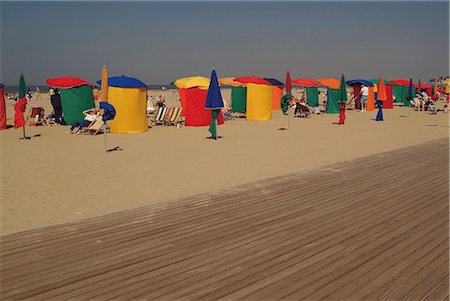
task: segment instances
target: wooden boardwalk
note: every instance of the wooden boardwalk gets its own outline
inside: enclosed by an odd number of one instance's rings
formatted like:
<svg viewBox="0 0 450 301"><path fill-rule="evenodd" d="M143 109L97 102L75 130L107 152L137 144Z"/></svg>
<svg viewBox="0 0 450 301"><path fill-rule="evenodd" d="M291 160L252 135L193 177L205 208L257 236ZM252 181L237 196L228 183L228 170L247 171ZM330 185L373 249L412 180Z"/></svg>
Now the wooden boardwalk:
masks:
<svg viewBox="0 0 450 301"><path fill-rule="evenodd" d="M203 194L91 219L3 236L1 243L1 300L215 300L219 299L234 300L447 300L449 296L449 209L448 138L314 170L247 184L229 189Z"/></svg>

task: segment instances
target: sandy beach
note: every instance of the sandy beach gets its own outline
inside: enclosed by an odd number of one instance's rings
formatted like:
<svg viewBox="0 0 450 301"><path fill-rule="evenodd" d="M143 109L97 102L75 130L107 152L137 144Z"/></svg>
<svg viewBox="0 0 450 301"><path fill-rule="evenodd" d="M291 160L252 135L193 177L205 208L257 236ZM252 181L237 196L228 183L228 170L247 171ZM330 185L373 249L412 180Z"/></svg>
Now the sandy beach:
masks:
<svg viewBox="0 0 450 301"><path fill-rule="evenodd" d="M209 135L207 127L181 127L153 126L148 132L140 134L108 134L108 148L118 146L124 150L104 154L104 135L92 136L64 134L68 127L26 127L27 135L33 137L29 140L20 140L22 129L9 129L1 132L2 200L1 234L5 234L102 215L205 192L298 171L304 171L335 162L346 161L445 137L449 134L448 115L440 112L436 115L405 108L394 105L394 109L384 110L385 121L380 123L374 121L376 112L347 111L347 120L344 126L337 126L338 115L321 115L308 118L291 118L291 127L289 131L278 130L287 125L287 119L278 111L273 111L273 120L252 122L241 119L232 120L219 127L219 135L224 138L215 141L205 138ZM174 90L150 91L153 96L164 95L169 106L179 106L178 93ZM29 106L44 106L47 114L52 109L46 93L40 101L33 98ZM13 100L7 100L7 112L8 126L13 124ZM230 100L230 90L223 89L223 97ZM443 108L444 103L439 103L438 107Z"/></svg>

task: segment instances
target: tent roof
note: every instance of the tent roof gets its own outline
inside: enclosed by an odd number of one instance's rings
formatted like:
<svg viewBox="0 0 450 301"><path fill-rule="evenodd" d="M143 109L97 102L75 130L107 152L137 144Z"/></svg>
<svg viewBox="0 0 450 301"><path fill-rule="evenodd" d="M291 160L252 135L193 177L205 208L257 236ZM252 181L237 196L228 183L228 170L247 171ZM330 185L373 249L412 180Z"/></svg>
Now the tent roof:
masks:
<svg viewBox="0 0 450 301"><path fill-rule="evenodd" d="M145 87L149 87L144 83L138 79L132 77L128 77L124 75L120 76L110 77L108 79L108 86L117 87L132 88ZM98 80L96 84L101 85L101 80Z"/></svg>
<svg viewBox="0 0 450 301"><path fill-rule="evenodd" d="M210 79L202 76L189 76L191 77L186 77L175 80L173 83L178 89L182 88L186 89L198 87L200 89L204 90L208 90L210 82Z"/></svg>
<svg viewBox="0 0 450 301"><path fill-rule="evenodd" d="M370 81L374 84L379 84L380 80L379 78L375 79L371 79ZM385 79L384 81L385 85L391 85L393 84L389 81Z"/></svg>
<svg viewBox="0 0 450 301"><path fill-rule="evenodd" d="M272 85L270 82L262 78L253 76L243 76L245 77L241 77L235 78L235 82L236 81L243 83L263 84L266 85Z"/></svg>
<svg viewBox="0 0 450 301"><path fill-rule="evenodd" d="M235 86L245 87L246 85L247 84L236 82L238 81L234 81L235 78L233 77L225 77L223 78L219 78L218 80L219 84L227 86L232 86L237 87Z"/></svg>
<svg viewBox="0 0 450 301"><path fill-rule="evenodd" d="M346 81L346 83L347 85L362 84L369 86L373 86L373 83L370 81L362 79L353 79L355 80L350 80Z"/></svg>
<svg viewBox="0 0 450 301"><path fill-rule="evenodd" d="M90 86L95 86L89 82L86 81L75 77L67 76L69 77L63 77L47 79L46 82L47 85L53 88L61 88L68 89L76 87L85 85Z"/></svg>
<svg viewBox="0 0 450 301"><path fill-rule="evenodd" d="M332 78L322 78L315 80L322 85L332 89L339 89L340 87L340 81L336 79Z"/></svg>
<svg viewBox="0 0 450 301"><path fill-rule="evenodd" d="M269 82L274 86L284 86L284 84L276 79L272 78L262 78L265 80Z"/></svg>
<svg viewBox="0 0 450 301"><path fill-rule="evenodd" d="M398 79L396 80L390 80L391 83L395 85L405 86L409 86L410 81L408 80L402 79Z"/></svg>
<svg viewBox="0 0 450 301"><path fill-rule="evenodd" d="M309 87L317 87L319 84L317 82L307 78L300 78L292 80L292 83L300 86Z"/></svg>
<svg viewBox="0 0 450 301"><path fill-rule="evenodd" d="M433 88L433 86L427 83L421 83L420 86L421 89ZM434 83L433 84L434 86Z"/></svg>

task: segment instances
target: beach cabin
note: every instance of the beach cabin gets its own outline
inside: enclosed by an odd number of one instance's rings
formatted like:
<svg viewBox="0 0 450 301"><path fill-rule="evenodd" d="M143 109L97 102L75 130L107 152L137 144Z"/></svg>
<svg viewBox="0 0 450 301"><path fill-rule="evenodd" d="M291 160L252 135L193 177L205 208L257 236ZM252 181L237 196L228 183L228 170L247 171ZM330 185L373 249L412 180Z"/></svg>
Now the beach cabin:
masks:
<svg viewBox="0 0 450 301"><path fill-rule="evenodd" d="M395 97L395 102L398 103L402 103L404 107L405 106L409 106L411 105L408 99L408 96L410 81L405 79L399 79L395 80L388 81L392 84L393 88L393 93ZM415 88L413 83L413 87L412 89L413 97L415 94Z"/></svg>
<svg viewBox="0 0 450 301"><path fill-rule="evenodd" d="M93 90L93 84L81 79L68 76L70 77L63 77L48 79L46 81L47 85L52 88L57 88L60 94L63 117L66 124L70 125L76 122L81 122L84 118L83 111L96 107L95 106L92 90Z"/></svg>
<svg viewBox="0 0 450 301"><path fill-rule="evenodd" d="M132 77L122 76L108 77L108 103L114 106L116 113L115 118L109 122L111 133L140 133L148 131L148 125L146 105L147 99L147 85L138 79ZM101 81L96 82L101 86Z"/></svg>
<svg viewBox="0 0 450 301"><path fill-rule="evenodd" d="M281 110L281 101L280 101L283 95L283 92L284 84L276 79L272 78L263 78L272 84L272 110Z"/></svg>
<svg viewBox="0 0 450 301"><path fill-rule="evenodd" d="M392 109L393 107L393 88L391 82L390 82L386 80L384 82L385 84L387 100L383 101L383 109ZM375 88L380 82L380 80L378 79L373 79L369 81L374 84Z"/></svg>
<svg viewBox="0 0 450 301"><path fill-rule="evenodd" d="M345 83L353 88L353 93L356 97L355 98L355 108L360 109L359 96L362 84L368 86L369 92L366 108L367 111L374 111L375 107L375 88L374 84L370 81L362 79L353 79L355 80L350 80Z"/></svg>
<svg viewBox="0 0 450 301"><path fill-rule="evenodd" d="M226 77L224 78L219 78L218 82L222 86L227 86L231 87L231 106L232 112L237 113L246 113L246 95L247 91L246 84L235 81L235 77Z"/></svg>
<svg viewBox="0 0 450 301"><path fill-rule="evenodd" d="M0 83L0 130L3 130L7 128L6 119L6 107L4 91L4 84Z"/></svg>
<svg viewBox="0 0 450 301"><path fill-rule="evenodd" d="M211 111L206 109L205 108L206 99L209 86L210 79L202 76L192 76L190 77L180 78L173 82L173 83L178 89L181 105L183 109L183 115L185 118L185 126L209 126L212 120ZM220 112L217 121L219 125L224 123L222 112Z"/></svg>
<svg viewBox="0 0 450 301"><path fill-rule="evenodd" d="M272 120L273 94L272 86L263 84L259 84L247 83L247 93L246 97L247 101L247 108L246 119L251 121L255 121Z"/></svg>
<svg viewBox="0 0 450 301"><path fill-rule="evenodd" d="M338 97L340 85L340 81L336 79L332 78L319 78L321 79L316 79L316 83L317 82L321 85L325 86L327 89L327 100L326 113L331 114L339 114L340 111L338 101Z"/></svg>
<svg viewBox="0 0 450 301"><path fill-rule="evenodd" d="M231 88L231 103L232 111L235 113L246 113L247 92L247 87L233 86Z"/></svg>
<svg viewBox="0 0 450 301"><path fill-rule="evenodd" d="M292 84L305 88L306 92L306 100L308 105L312 107L318 106L319 104L319 100L318 85L320 85L316 82L307 78L300 78L292 80Z"/></svg>

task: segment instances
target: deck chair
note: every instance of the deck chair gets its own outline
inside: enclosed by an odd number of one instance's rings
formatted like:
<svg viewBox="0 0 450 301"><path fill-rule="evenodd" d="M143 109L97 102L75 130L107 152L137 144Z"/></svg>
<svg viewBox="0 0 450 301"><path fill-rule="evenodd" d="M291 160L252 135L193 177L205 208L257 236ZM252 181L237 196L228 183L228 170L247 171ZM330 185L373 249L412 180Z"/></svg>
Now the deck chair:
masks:
<svg viewBox="0 0 450 301"><path fill-rule="evenodd" d="M172 116L172 114L174 111L174 107L171 107L167 108L167 110L163 120L162 124L167 125L168 125L169 122Z"/></svg>
<svg viewBox="0 0 450 301"><path fill-rule="evenodd" d="M164 121L165 116L167 111L167 108L165 107L159 107L156 112L155 117L152 119L150 119L150 122L156 125L162 125Z"/></svg>
<svg viewBox="0 0 450 301"><path fill-rule="evenodd" d="M295 109L294 117L307 118L311 117L311 112L308 107L300 103L297 103L297 105Z"/></svg>
<svg viewBox="0 0 450 301"><path fill-rule="evenodd" d="M171 126L169 125L177 126L177 125L182 123L183 122L181 119L182 111L182 107L174 107L172 111L171 117L166 125Z"/></svg>
<svg viewBox="0 0 450 301"><path fill-rule="evenodd" d="M102 118L97 118L94 123L87 127L83 129L82 133L84 134L93 135L97 135L97 134L102 128L104 124L104 120L103 122Z"/></svg>
<svg viewBox="0 0 450 301"><path fill-rule="evenodd" d="M43 107L32 107L30 110L30 112L27 118L28 125L31 126L36 126L36 124L35 119L36 115L40 113L40 111L44 109Z"/></svg>

